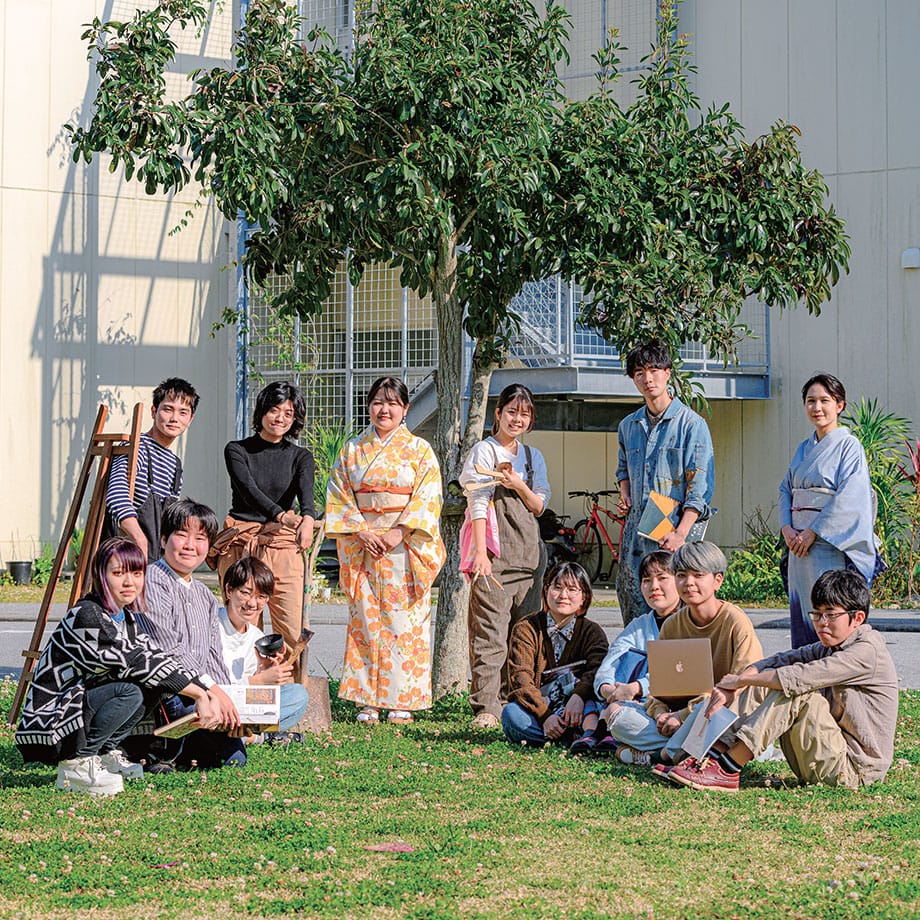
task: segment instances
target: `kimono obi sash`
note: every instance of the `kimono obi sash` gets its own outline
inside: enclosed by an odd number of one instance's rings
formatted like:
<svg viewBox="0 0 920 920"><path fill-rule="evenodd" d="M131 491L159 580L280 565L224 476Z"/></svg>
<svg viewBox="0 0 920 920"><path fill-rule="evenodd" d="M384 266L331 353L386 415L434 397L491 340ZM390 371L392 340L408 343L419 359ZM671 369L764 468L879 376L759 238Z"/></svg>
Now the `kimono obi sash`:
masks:
<svg viewBox="0 0 920 920"><path fill-rule="evenodd" d="M813 488L793 488L791 507L792 525L797 530L809 529L823 509L829 504L836 494L834 490L817 487Z"/></svg>
<svg viewBox="0 0 920 920"><path fill-rule="evenodd" d="M369 522L374 529L391 529L407 506L413 490L410 486L403 487L394 485L392 486L362 486L355 492L356 504L364 516L375 515Z"/></svg>

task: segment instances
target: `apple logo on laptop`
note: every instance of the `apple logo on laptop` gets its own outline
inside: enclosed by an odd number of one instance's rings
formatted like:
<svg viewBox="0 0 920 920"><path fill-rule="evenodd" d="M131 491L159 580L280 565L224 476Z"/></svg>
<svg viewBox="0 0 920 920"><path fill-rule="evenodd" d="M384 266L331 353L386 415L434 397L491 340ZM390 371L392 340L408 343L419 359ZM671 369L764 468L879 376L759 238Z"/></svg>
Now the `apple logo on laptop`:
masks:
<svg viewBox="0 0 920 920"><path fill-rule="evenodd" d="M681 673L684 671L684 666L682 661L678 660L675 665L675 668L676 672Z"/></svg>

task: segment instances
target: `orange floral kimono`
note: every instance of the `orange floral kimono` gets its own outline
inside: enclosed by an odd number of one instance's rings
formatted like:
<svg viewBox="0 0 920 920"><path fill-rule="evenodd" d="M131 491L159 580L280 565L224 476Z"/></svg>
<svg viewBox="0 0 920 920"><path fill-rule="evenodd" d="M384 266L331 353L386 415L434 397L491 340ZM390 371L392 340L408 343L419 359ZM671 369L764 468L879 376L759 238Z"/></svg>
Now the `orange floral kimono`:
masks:
<svg viewBox="0 0 920 920"><path fill-rule="evenodd" d="M431 706L430 589L446 557L438 523L442 504L440 469L431 446L401 426L383 441L372 426L344 447L328 481L325 533L336 538L340 569L340 585L348 597L350 614L339 696L364 706L395 710L420 710ZM404 541L380 560L367 553L355 535L364 530L384 532L398 525L406 528Z"/></svg>

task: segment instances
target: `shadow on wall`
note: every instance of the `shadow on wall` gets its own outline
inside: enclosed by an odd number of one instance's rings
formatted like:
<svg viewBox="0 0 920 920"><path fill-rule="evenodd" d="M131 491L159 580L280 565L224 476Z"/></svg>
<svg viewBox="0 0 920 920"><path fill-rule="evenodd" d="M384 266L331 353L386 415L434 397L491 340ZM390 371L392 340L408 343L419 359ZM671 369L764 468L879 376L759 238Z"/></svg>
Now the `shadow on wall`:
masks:
<svg viewBox="0 0 920 920"><path fill-rule="evenodd" d="M134 402L141 400L149 412L150 391L166 376L187 376L203 393L203 412L189 431L191 450L180 441L187 471L185 480L196 496L220 506L224 496L212 473L233 422L229 412L228 387L234 370L227 365L227 339L210 340L210 326L225 304L231 287L222 285L220 269L230 261L226 223L211 202L197 207L187 227L174 236L174 230L191 202L144 195L142 185L109 175L105 156L97 156L91 165L72 162L68 136L62 127L47 152L50 163L67 172L59 194L57 214L43 265L42 289L31 340L31 356L41 361L40 531L43 541L58 542L100 402L110 408L108 430L127 429ZM227 36L217 35L214 26L197 39L193 49L183 37L175 69L183 80L190 69L226 63L207 52L211 45L231 46L225 19L220 24ZM87 84L82 100L70 118L88 124L98 81L91 62L87 62ZM101 18L129 19L136 5L124 0L106 0Z"/></svg>

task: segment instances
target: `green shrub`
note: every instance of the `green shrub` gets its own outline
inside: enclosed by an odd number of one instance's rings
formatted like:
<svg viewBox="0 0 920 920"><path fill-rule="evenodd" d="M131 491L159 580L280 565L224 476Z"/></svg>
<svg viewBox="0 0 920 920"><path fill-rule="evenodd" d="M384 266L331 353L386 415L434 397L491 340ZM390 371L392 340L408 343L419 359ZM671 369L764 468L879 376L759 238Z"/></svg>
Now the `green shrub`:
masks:
<svg viewBox="0 0 920 920"><path fill-rule="evenodd" d="M31 581L35 586L44 587L49 583L54 562L54 551L51 543L46 543L42 545L42 552L41 556L33 561L31 573Z"/></svg>
<svg viewBox="0 0 920 920"><path fill-rule="evenodd" d="M342 422L326 422L318 421L309 426L304 433L304 439L314 458L315 467L314 484L314 498L317 514L321 514L325 506L327 484L332 470L345 444L358 433L357 429Z"/></svg>
<svg viewBox="0 0 920 920"><path fill-rule="evenodd" d="M772 602L786 605L786 594L780 573L781 548L778 535L769 522L769 516L758 507L746 521L747 539L741 548L732 553L724 581L719 593L725 599L740 603L753 602L761 603Z"/></svg>

